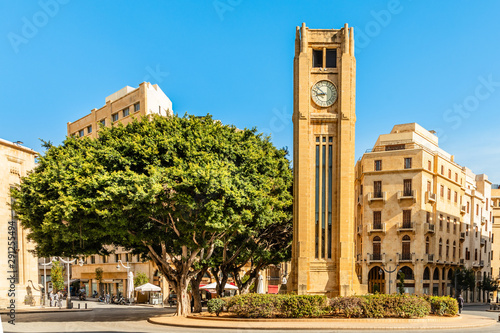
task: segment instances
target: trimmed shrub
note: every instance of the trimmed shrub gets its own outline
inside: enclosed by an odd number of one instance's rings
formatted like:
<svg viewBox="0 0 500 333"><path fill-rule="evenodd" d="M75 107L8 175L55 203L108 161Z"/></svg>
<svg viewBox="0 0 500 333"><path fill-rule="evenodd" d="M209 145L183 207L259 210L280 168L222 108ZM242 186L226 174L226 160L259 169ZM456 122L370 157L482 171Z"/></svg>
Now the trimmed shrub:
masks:
<svg viewBox="0 0 500 333"><path fill-rule="evenodd" d="M266 318L281 317L290 318L317 317L324 316L327 312L327 299L325 296L309 295L288 295L266 294L245 294L232 297L228 300L226 305L228 311L233 312L239 317L256 318Z"/></svg>
<svg viewBox="0 0 500 333"><path fill-rule="evenodd" d="M431 312L435 315L442 316L456 316L458 312L458 304L457 300L449 296L425 296L426 301L430 304L431 308Z"/></svg>
<svg viewBox="0 0 500 333"><path fill-rule="evenodd" d="M214 299L210 299L207 303L208 312L211 313L215 313L218 317L221 311L222 312L225 305L226 305L226 301L224 299L220 298L212 298Z"/></svg>
<svg viewBox="0 0 500 333"><path fill-rule="evenodd" d="M333 298L330 302L330 309L332 314L344 316L348 318L354 317L373 318L420 318L428 315L430 311L430 304L420 297L408 295L394 295L376 294L376 295L341 297Z"/></svg>

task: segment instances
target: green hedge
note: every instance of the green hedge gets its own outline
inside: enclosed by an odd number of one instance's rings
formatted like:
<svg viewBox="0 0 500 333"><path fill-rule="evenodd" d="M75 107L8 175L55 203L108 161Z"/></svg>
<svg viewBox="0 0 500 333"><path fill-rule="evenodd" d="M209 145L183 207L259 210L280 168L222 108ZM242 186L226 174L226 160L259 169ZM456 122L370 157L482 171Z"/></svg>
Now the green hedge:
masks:
<svg viewBox="0 0 500 333"><path fill-rule="evenodd" d="M376 294L376 295L337 297L330 300L330 310L332 314L339 316L344 316L348 318L358 317L365 318L419 318L427 316L430 312L430 304L420 297L408 295L394 295Z"/></svg>
<svg viewBox="0 0 500 333"><path fill-rule="evenodd" d="M456 299L449 296L427 296L423 296L431 306L431 313L440 316L456 316L458 312L458 303Z"/></svg>
<svg viewBox="0 0 500 333"><path fill-rule="evenodd" d="M245 294L232 297L226 302L227 311L235 313L238 317L257 318L268 318L279 317L290 318L317 317L324 316L327 312L327 299L325 296L307 295L288 295L266 294Z"/></svg>
<svg viewBox="0 0 500 333"><path fill-rule="evenodd" d="M219 313L223 311L223 309L226 304L226 300L221 298L212 298L214 299L210 299L207 303L208 312L211 313L215 313L218 317L219 315Z"/></svg>

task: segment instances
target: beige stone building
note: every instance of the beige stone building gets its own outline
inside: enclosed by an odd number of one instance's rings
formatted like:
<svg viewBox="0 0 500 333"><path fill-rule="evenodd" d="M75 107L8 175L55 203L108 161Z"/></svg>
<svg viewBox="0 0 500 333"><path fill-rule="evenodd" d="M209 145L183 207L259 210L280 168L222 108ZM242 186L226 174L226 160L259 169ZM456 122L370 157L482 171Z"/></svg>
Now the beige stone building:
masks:
<svg viewBox="0 0 500 333"><path fill-rule="evenodd" d="M138 88L127 86L105 98L105 105L98 109L92 109L91 113L73 122L68 122L67 129L67 134L79 137L88 136L95 139L100 127L120 123L125 125L141 117L155 114L163 116L173 115L172 103L159 87L148 82L142 82ZM162 287L164 296L168 297L168 284L164 278L160 277L152 261L142 261L137 256L133 256L130 252L118 247L111 249L112 253L109 257L96 255L85 258L85 264L81 267L77 265L72 265L72 280L80 280L80 285L85 288L87 295L92 295L94 290L115 295L119 293L127 295L127 269L119 264L119 260L132 271L136 277L138 273L145 273L149 278L150 282ZM95 270L99 267L103 269L103 279L100 285L96 279Z"/></svg>
<svg viewBox="0 0 500 333"><path fill-rule="evenodd" d="M324 294L329 296L358 294L364 291L355 272L354 223L354 145L356 116L355 111L355 85L356 63L354 55L354 41L353 30L346 25L341 29L310 29L304 24L296 29L294 68L294 108L293 117L294 139L293 154L294 162L294 189L292 267L288 289L299 294Z"/></svg>
<svg viewBox="0 0 500 333"><path fill-rule="evenodd" d="M0 308L6 308L13 299L17 308L24 303L25 297L31 293L36 304L40 304L40 293L38 289L37 259L29 251L34 249L34 244L26 240L27 230L22 228L10 206L11 201L10 188L19 184L22 177L35 167L36 152L19 144L0 139L0 236L2 246L0 250Z"/></svg>
<svg viewBox="0 0 500 333"><path fill-rule="evenodd" d="M394 126L389 134L380 135L373 148L356 163L356 225L357 273L368 286L368 292L397 292L397 272L402 271L405 275L405 292L420 294L451 295L454 289L453 270L459 267L473 268L477 281L491 274L491 259L490 254L492 237L491 184L486 175L476 175L470 170L454 162L454 156L439 148L437 136L415 123ZM466 301L485 301L486 295L477 289L464 295Z"/></svg>
<svg viewBox="0 0 500 333"><path fill-rule="evenodd" d="M67 127L67 131L68 135L74 135L78 137L88 136L92 138L96 137L98 130L100 126L107 126L113 123L121 123L125 125L137 118L155 114L163 116L172 115L173 113L171 101L156 84L154 85L148 82L142 82L138 88L127 86L116 92L106 97L104 106L98 109L91 110L91 113L73 122L68 122Z"/></svg>
<svg viewBox="0 0 500 333"><path fill-rule="evenodd" d="M491 265L492 273L492 277L497 280L500 280L500 185L492 185L491 196L492 215L492 219L493 227L491 256L492 260ZM495 292L494 294L494 298L498 303L500 300L500 295Z"/></svg>

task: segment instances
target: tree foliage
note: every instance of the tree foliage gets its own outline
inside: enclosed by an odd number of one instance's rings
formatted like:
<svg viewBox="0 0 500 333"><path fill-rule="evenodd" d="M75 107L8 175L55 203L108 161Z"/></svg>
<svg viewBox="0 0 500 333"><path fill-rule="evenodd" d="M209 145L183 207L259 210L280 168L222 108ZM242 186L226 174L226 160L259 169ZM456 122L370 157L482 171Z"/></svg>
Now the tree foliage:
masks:
<svg viewBox="0 0 500 333"><path fill-rule="evenodd" d="M261 230L274 223L279 223L288 216L286 212L291 205L291 172L286 150L275 148L268 139L257 134L255 130L238 130L232 126L224 126L210 117L176 116L166 118L155 116L147 120L135 121L125 126L101 128L97 139L68 137L61 146L46 145L47 149L34 172L24 179L19 189L14 189L12 195L16 200L15 207L24 227L30 230L29 238L35 241L38 255L74 255L107 254L106 245L118 245L150 257L178 294L178 315L186 315L189 310L187 290L190 281L211 258L217 243L229 235L250 235L254 229Z"/></svg>
<svg viewBox="0 0 500 333"><path fill-rule="evenodd" d="M493 291L497 291L499 288L499 284L497 280L494 280L489 277L490 276L485 276L481 282L479 284L479 288L485 291L491 292Z"/></svg>
<svg viewBox="0 0 500 333"><path fill-rule="evenodd" d="M145 284L149 282L149 280L148 276L144 273L140 272L142 273L137 273L137 274L134 278L134 287L137 287Z"/></svg>
<svg viewBox="0 0 500 333"><path fill-rule="evenodd" d="M453 275L453 279L456 280L457 284L457 289L460 291L474 290L476 282L475 274L473 269L469 269L464 267L462 267L455 270L454 269Z"/></svg>
<svg viewBox="0 0 500 333"><path fill-rule="evenodd" d="M55 291L64 290L64 286L63 267L59 261L55 261L52 263L51 272L51 280L53 288Z"/></svg>

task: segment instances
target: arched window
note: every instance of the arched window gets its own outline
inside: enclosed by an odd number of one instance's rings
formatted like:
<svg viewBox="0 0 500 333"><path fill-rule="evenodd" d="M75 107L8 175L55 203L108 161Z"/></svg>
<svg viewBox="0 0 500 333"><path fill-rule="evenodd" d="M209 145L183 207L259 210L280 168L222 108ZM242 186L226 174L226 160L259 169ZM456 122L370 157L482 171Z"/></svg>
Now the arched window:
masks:
<svg viewBox="0 0 500 333"><path fill-rule="evenodd" d="M423 280L430 280L430 269L427 267L426 267L423 274Z"/></svg>
<svg viewBox="0 0 500 333"><path fill-rule="evenodd" d="M413 280L414 278L413 274L413 270L409 267L408 266L404 266L398 271L405 275L405 280Z"/></svg>
<svg viewBox="0 0 500 333"><path fill-rule="evenodd" d="M454 241L453 244L453 260L455 260L456 256L456 241Z"/></svg>
<svg viewBox="0 0 500 333"><path fill-rule="evenodd" d="M442 257L442 240L440 237L439 242L439 249L438 253L440 258Z"/></svg>
<svg viewBox="0 0 500 333"><path fill-rule="evenodd" d="M428 236L426 238L425 253L428 254L429 254L430 248L430 240Z"/></svg>
<svg viewBox="0 0 500 333"><path fill-rule="evenodd" d="M446 259L450 258L449 257L449 240L446 240Z"/></svg>
<svg viewBox="0 0 500 333"><path fill-rule="evenodd" d="M434 281L438 281L439 279L439 268L436 267L434 270L433 275L433 279Z"/></svg>
<svg viewBox="0 0 500 333"><path fill-rule="evenodd" d="M442 280L445 281L446 279L445 270L443 267L442 274Z"/></svg>
<svg viewBox="0 0 500 333"><path fill-rule="evenodd" d="M372 246L373 244L373 260L381 260L381 238L378 236L377 236L373 238Z"/></svg>
<svg viewBox="0 0 500 333"><path fill-rule="evenodd" d="M411 241L409 236L407 235L405 235L402 240L402 260L411 260L411 256L410 245Z"/></svg>

